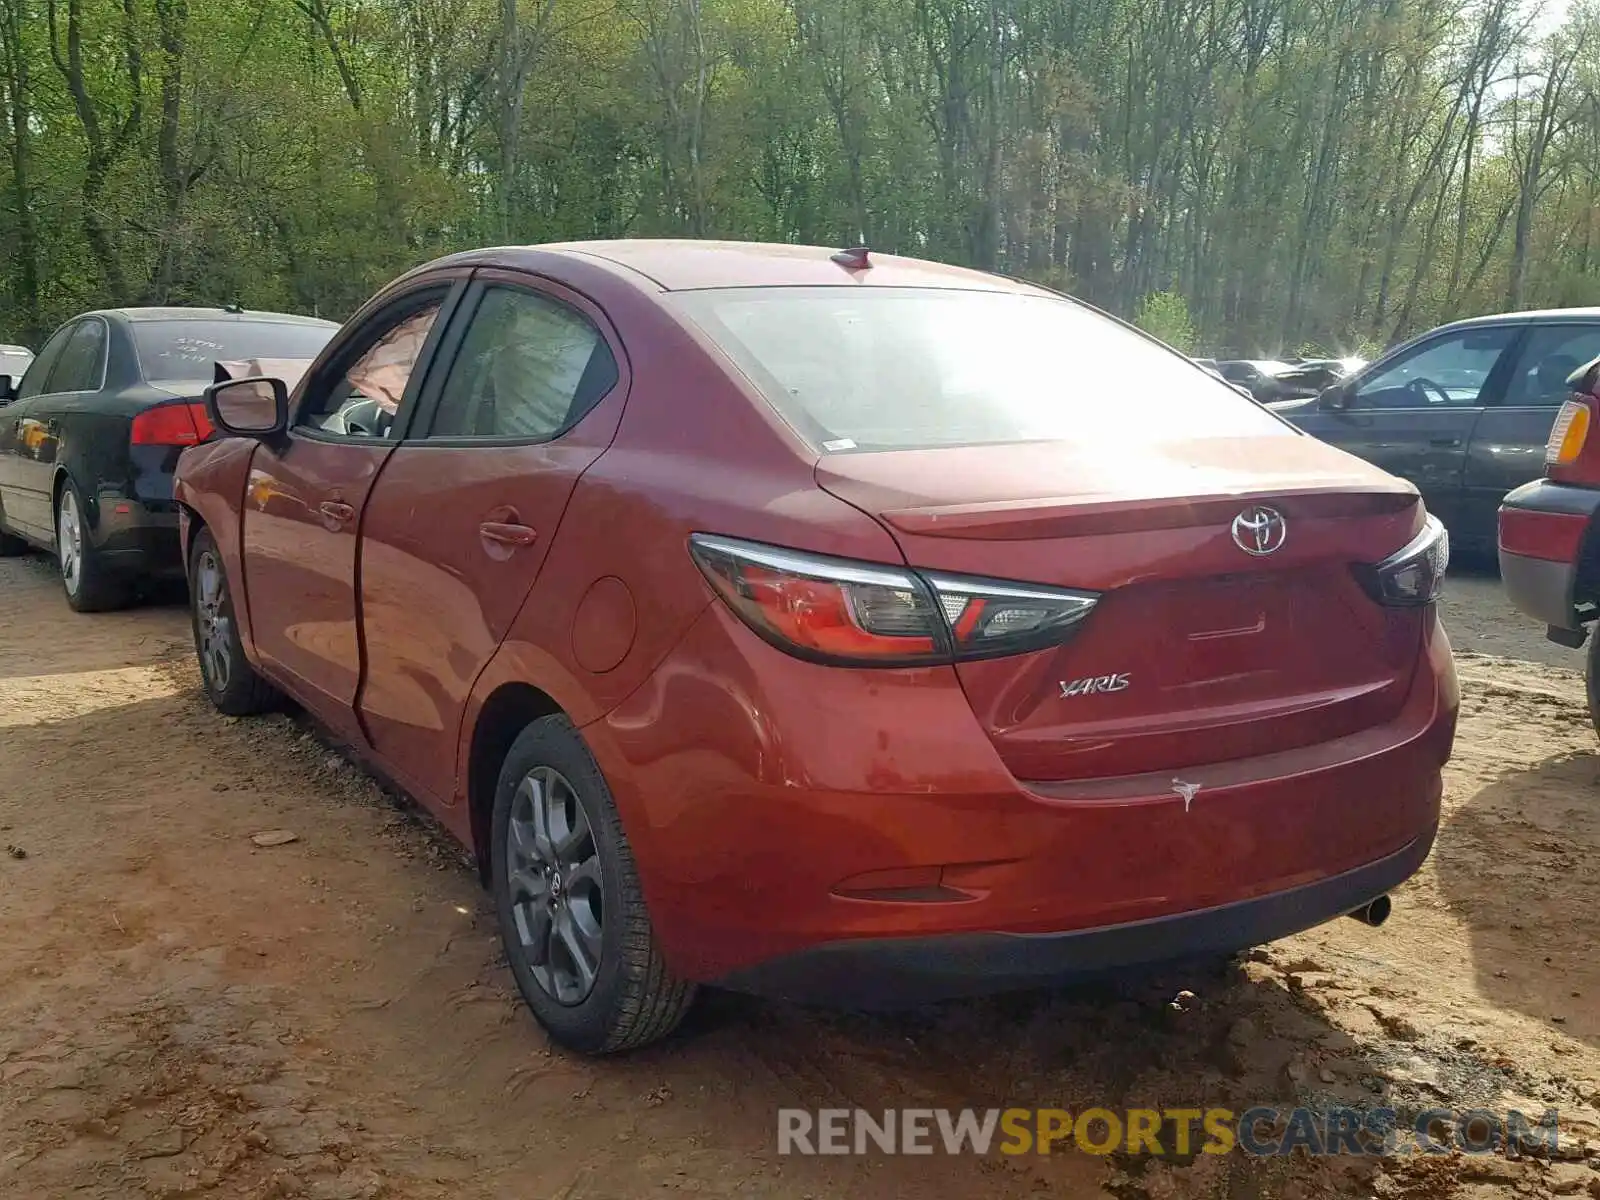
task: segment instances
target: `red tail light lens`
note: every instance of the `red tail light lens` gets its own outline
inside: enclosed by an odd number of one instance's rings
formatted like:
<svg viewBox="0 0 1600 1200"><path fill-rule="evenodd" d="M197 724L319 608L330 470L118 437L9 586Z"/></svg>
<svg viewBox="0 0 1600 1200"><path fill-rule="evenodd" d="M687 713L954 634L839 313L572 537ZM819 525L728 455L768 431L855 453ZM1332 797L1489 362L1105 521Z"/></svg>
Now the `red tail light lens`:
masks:
<svg viewBox="0 0 1600 1200"><path fill-rule="evenodd" d="M131 429L131 442L135 445L180 446L195 445L209 437L214 430L201 402L182 402L161 404L145 409L134 417Z"/></svg>
<svg viewBox="0 0 1600 1200"><path fill-rule="evenodd" d="M907 569L821 556L698 533L691 538L691 554L719 595L758 634L788 653L818 661L884 666L916 665L1014 653L1061 641L1095 604L1094 595L948 575L925 575Z"/></svg>

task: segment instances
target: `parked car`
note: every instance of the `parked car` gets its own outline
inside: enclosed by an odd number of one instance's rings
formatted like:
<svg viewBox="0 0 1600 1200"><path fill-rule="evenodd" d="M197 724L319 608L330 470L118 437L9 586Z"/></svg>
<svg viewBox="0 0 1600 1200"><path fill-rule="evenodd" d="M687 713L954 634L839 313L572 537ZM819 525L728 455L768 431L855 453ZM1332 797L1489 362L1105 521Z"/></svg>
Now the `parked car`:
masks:
<svg viewBox="0 0 1600 1200"><path fill-rule="evenodd" d="M1432 845L1458 704L1452 661L1434 609L1447 545L1410 486L1305 435L1133 329L1044 289L980 273L857 250L647 240L481 250L441 259L400 278L354 316L292 390L271 377L217 383L206 402L222 438L184 451L176 478L204 689L224 713L258 712L286 691L475 851L520 992L556 1040L589 1053L625 1049L666 1035L701 982L801 999L881 1006L1039 983L1151 961L1226 954L1350 912L1381 920L1386 892L1416 871Z"/></svg>
<svg viewBox="0 0 1600 1200"><path fill-rule="evenodd" d="M1228 382L1219 369L1216 360L1205 358L1195 358L1193 362L1209 375L1229 385L1232 389L1248 398L1254 399L1253 394L1241 384Z"/></svg>
<svg viewBox="0 0 1600 1200"><path fill-rule="evenodd" d="M56 331L16 384L0 380L0 412L0 555L17 555L33 545L56 554L67 599L78 612L115 608L128 600L142 578L184 574L171 476L181 450L211 434L200 397L215 377L216 359L313 358L338 327L335 323L284 314L203 308L127 308L82 314Z"/></svg>
<svg viewBox="0 0 1600 1200"><path fill-rule="evenodd" d="M1577 650L1587 642L1586 669L1588 707L1594 726L1600 731L1600 640L1589 635L1600 610L1600 467L1600 360L1599 356L1576 370L1566 381L1568 397L1557 412L1545 449L1543 477L1512 490L1505 498L1498 518L1498 553L1504 590L1514 606L1545 625L1549 640Z"/></svg>
<svg viewBox="0 0 1600 1200"><path fill-rule="evenodd" d="M1576 367L1600 354L1600 308L1500 314L1445 325L1400 346L1317 398L1273 406L1274 410L1303 429L1417 485L1430 512L1442 519L1457 544L1475 552L1494 552L1497 513L1506 493L1540 475L1551 425L1568 394L1566 380Z"/></svg>
<svg viewBox="0 0 1600 1200"><path fill-rule="evenodd" d="M34 357L33 352L26 347L18 345L0 344L0 378L8 382L19 380Z"/></svg>
<svg viewBox="0 0 1600 1200"><path fill-rule="evenodd" d="M1279 375L1292 369L1289 364L1276 360L1225 360L1217 362L1217 368L1224 379L1245 389L1257 400L1265 402L1281 398L1275 381Z"/></svg>
<svg viewBox="0 0 1600 1200"><path fill-rule="evenodd" d="M1297 362L1273 379L1275 400L1285 400L1315 398L1324 391L1347 378L1366 364L1362 359L1317 359Z"/></svg>

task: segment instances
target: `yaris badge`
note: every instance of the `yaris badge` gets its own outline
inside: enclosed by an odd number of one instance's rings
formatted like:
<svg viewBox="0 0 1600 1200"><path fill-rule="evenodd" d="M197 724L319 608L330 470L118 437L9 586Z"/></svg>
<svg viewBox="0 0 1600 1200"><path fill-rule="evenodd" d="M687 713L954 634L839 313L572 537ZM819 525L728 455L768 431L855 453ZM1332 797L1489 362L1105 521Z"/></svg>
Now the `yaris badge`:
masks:
<svg viewBox="0 0 1600 1200"><path fill-rule="evenodd" d="M1232 538L1238 547L1253 556L1264 556L1279 550L1285 542L1287 529L1285 518L1276 509L1265 506L1253 506L1242 511L1234 518L1231 528Z"/></svg>

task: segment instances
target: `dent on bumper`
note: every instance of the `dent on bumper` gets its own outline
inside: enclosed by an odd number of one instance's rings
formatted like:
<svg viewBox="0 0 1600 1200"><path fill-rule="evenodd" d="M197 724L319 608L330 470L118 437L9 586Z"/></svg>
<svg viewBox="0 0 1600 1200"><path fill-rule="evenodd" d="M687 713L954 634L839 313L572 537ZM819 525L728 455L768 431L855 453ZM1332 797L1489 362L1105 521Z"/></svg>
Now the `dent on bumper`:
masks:
<svg viewBox="0 0 1600 1200"><path fill-rule="evenodd" d="M896 1008L942 999L1065 982L1116 970L1226 954L1294 934L1359 908L1410 878L1427 858L1437 831L1436 825L1398 851L1366 865L1300 887L1206 909L1091 929L1049 934L984 933L832 942L730 974L716 981L720 986L803 1002L822 1002L866 1008Z"/></svg>

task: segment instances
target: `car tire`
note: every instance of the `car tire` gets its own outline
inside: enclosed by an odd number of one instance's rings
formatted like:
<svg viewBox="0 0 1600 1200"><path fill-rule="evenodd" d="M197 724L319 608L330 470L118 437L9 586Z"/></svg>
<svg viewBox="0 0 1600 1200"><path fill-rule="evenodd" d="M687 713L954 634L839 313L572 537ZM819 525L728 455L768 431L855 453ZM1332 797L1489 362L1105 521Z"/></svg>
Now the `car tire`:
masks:
<svg viewBox="0 0 1600 1200"><path fill-rule="evenodd" d="M222 556L210 531L203 528L198 531L191 547L189 567L191 621L203 687L215 708L230 716L246 716L272 710L280 700L279 692L256 672L244 654Z"/></svg>
<svg viewBox="0 0 1600 1200"><path fill-rule="evenodd" d="M694 1001L695 985L675 978L666 966L648 914L631 849L606 782L586 745L565 716L555 715L532 722L513 743L498 778L491 830L491 887L508 962L525 1001L556 1043L592 1056L632 1050L662 1039L677 1027Z"/></svg>
<svg viewBox="0 0 1600 1200"><path fill-rule="evenodd" d="M83 496L69 478L63 484L55 504L56 550L58 569L69 606L79 613L107 611L125 606L131 597L130 580L110 569L101 553L92 543L84 516L85 508Z"/></svg>

